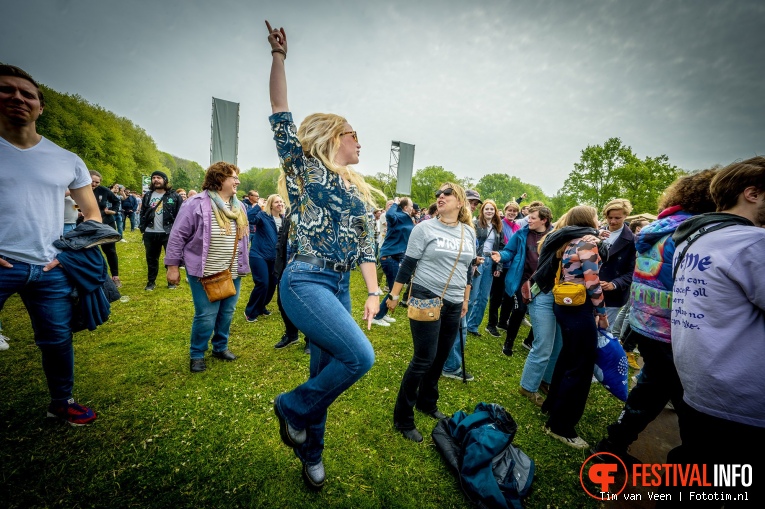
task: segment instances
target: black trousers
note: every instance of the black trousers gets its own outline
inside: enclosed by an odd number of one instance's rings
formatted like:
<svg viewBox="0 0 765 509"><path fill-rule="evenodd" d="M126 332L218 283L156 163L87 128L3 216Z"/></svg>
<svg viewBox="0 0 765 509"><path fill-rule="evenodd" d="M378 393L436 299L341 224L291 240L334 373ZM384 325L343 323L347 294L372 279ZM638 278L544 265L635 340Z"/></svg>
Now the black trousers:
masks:
<svg viewBox="0 0 765 509"><path fill-rule="evenodd" d="M512 296L507 295L505 291L505 278L507 270L503 269L498 277L494 277L490 291L489 312L487 327L500 325L506 329L510 315L513 310L515 305Z"/></svg>
<svg viewBox="0 0 765 509"><path fill-rule="evenodd" d="M567 438L578 437L575 427L583 415L590 389L597 352L597 333L592 304L589 300L582 305L569 307L553 304L553 310L557 321L561 328L563 345L555 367L549 393L541 410L549 414L547 425L552 432Z"/></svg>
<svg viewBox="0 0 765 509"><path fill-rule="evenodd" d="M118 257L116 247L116 243L108 243L106 244L101 244L100 246L102 251L105 256L109 269L109 271L112 277L119 277L119 270ZM116 229L114 222L109 225Z"/></svg>
<svg viewBox="0 0 765 509"><path fill-rule="evenodd" d="M166 250L169 237L168 233L162 233L146 232L142 235L146 253L146 259L148 270L148 274L147 279L148 283L156 283L159 267L159 260L163 247Z"/></svg>
<svg viewBox="0 0 765 509"><path fill-rule="evenodd" d="M425 412L431 412L437 409L437 403L439 395L438 383L443 367L455 341L455 332L459 327L462 303L452 303L444 300L439 321L429 322L409 320L414 349L413 356L403 377L394 410L394 426L401 430L415 429L413 408L416 407ZM414 286L411 291L414 298L433 298L437 295L419 286Z"/></svg>
<svg viewBox="0 0 765 509"><path fill-rule="evenodd" d="M686 417L681 424L682 444L668 452L667 463L689 465L699 465L699 470L706 466L708 480L712 482L714 465L721 465L725 467L732 465L751 465L752 484L746 488L738 479L736 487L725 487L721 486L704 488L692 487L660 489L672 497L672 502L657 502L656 507L676 507L682 490L682 501L689 500L689 492L721 493L732 500L693 501L693 507L714 507L737 508L762 507L763 495L761 484L757 480L765 470L765 463L757 447L765 441L765 428L748 425L724 419L703 413L687 405L686 410ZM735 498L740 495L740 500Z"/></svg>
<svg viewBox="0 0 765 509"><path fill-rule="evenodd" d="M511 301L514 308L512 308L507 325L506 343L513 345L516 338L523 320L525 318L527 311L527 305L523 300L520 286L514 296L514 302Z"/></svg>
<svg viewBox="0 0 765 509"><path fill-rule="evenodd" d="M644 364L636 386L630 391L622 413L617 422L608 426L608 438L617 448L626 450L638 437L641 432L661 413L668 401L672 402L683 430L682 422L687 418L687 405L683 400L683 388L674 364L671 344L646 337L633 331L632 339L637 341Z"/></svg>

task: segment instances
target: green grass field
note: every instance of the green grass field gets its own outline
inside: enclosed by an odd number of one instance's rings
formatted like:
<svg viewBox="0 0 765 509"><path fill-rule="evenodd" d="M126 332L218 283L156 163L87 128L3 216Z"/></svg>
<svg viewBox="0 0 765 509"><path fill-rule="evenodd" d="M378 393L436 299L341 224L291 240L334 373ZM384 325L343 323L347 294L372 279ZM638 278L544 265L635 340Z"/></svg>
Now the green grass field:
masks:
<svg viewBox="0 0 765 509"><path fill-rule="evenodd" d="M127 243L118 243L123 294L130 301L113 303L111 319L95 331L75 334L75 399L97 411L98 420L90 426L75 428L45 417L48 394L29 318L18 296L11 297L0 314L5 335L11 337L10 350L0 353L0 385L4 397L0 402L0 507L175 507L342 507L441 508L471 506L429 437L436 421L416 412L416 422L426 439L421 445L405 440L392 428L392 411L399 384L413 352L406 312L397 310L392 327L374 327L368 334L377 354L374 368L330 407L324 457L328 480L321 493L308 492L301 479L299 460L281 443L272 406L274 397L307 379L308 361L302 341L281 351L273 348L284 330L274 300L269 307L274 313L249 324L242 314L253 283L244 278L237 312L232 326L230 348L240 359L229 363L209 358L207 372L190 375L188 353L193 306L186 282L177 291L166 290L162 268L156 291L144 292L146 267L139 231L126 233ZM517 392L526 352L520 344L527 331L523 327L511 359L501 354L502 339L489 336L469 339L466 351L468 370L477 378L468 384L441 378L439 408L449 415L458 410L471 411L480 400L503 405L519 424L515 443L537 462L533 491L524 504L530 508L599 506L580 488L579 469L589 453L572 449L543 434L544 415ZM593 445L620 412L622 404L599 385L593 385L587 408L578 430ZM353 274L354 315L360 325L366 289L359 272Z"/></svg>

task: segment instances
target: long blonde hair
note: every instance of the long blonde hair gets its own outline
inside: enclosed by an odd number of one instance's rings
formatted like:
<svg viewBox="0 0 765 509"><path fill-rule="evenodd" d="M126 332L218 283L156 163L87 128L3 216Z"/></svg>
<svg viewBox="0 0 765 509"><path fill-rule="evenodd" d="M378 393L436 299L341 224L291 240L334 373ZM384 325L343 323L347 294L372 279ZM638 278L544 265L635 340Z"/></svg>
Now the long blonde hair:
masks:
<svg viewBox="0 0 765 509"><path fill-rule="evenodd" d="M348 120L338 115L329 113L315 113L306 117L300 125L297 135L305 155L319 159L327 169L341 176L357 187L365 202L371 207L375 207L375 202L372 195L376 194L387 200L384 193L365 182L364 177L349 166L336 165L335 160L340 148L340 137ZM280 176L279 183L279 193L287 197L286 184Z"/></svg>

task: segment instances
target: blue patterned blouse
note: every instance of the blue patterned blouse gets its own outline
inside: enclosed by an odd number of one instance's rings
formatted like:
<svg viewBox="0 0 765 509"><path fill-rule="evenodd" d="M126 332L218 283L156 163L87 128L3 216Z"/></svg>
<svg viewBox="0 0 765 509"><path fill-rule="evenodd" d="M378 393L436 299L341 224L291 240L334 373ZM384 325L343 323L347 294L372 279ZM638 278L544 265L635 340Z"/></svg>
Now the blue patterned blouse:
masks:
<svg viewBox="0 0 765 509"><path fill-rule="evenodd" d="M341 176L327 169L319 159L305 155L296 134L297 130L290 112L279 112L269 117L286 182L291 214L290 246L293 253L311 255L335 262L347 263L352 267L365 262L375 263L374 232L371 215L357 187L352 184L347 190Z"/></svg>

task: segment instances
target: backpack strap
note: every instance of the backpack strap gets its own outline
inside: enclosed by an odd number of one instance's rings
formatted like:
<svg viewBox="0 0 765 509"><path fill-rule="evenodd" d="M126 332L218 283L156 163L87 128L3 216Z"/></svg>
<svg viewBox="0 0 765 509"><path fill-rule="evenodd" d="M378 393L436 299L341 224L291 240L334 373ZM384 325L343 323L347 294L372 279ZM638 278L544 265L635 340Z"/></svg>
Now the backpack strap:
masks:
<svg viewBox="0 0 765 509"><path fill-rule="evenodd" d="M698 230L689 236L686 241L686 244L682 250L674 266L673 273L673 282L676 277L679 267L683 260L690 246L703 235L719 230L726 227L740 224L742 224L736 221L724 221L708 227L707 226L703 226Z"/></svg>

